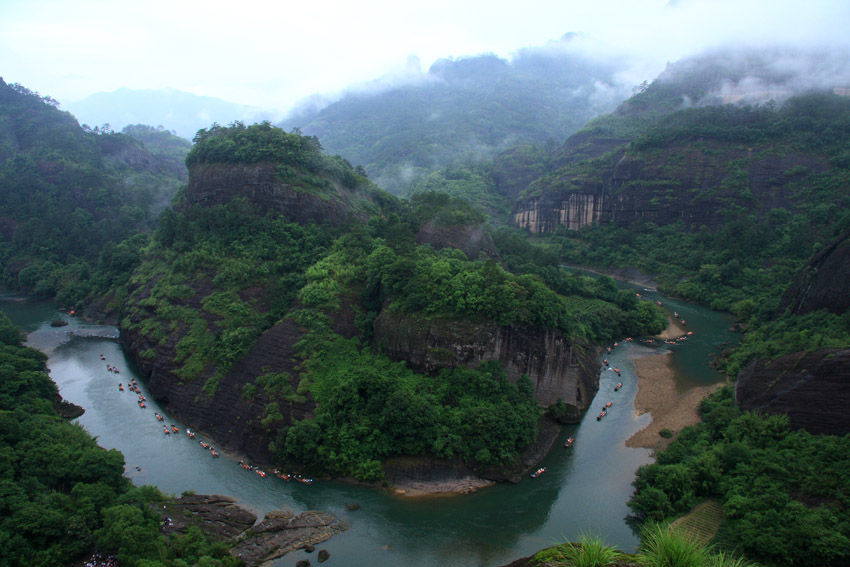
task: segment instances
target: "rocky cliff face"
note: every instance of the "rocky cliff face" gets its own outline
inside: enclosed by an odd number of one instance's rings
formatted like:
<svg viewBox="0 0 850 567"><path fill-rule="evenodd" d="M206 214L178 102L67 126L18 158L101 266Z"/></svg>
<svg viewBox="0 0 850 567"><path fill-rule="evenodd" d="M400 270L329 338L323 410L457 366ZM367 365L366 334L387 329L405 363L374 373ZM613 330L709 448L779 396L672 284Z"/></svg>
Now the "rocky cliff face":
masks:
<svg viewBox="0 0 850 567"><path fill-rule="evenodd" d="M736 399L740 409L775 414L787 414L792 427L805 429L814 434L844 435L850 432L850 414L845 410L850 402L850 349L826 349L808 353L793 353L771 361L764 360L754 361L739 372L736 388Z"/></svg>
<svg viewBox="0 0 850 567"><path fill-rule="evenodd" d="M561 175L536 182L534 194L518 200L512 213L511 224L535 234L550 233L560 226L575 230L592 223L613 223L625 227L638 220L665 225L680 220L693 229L705 226L713 230L726 220L719 212L731 202L746 208L755 209L762 215L777 207L793 210L794 204L786 185L800 179L786 173L796 166L808 172L818 172L827 169L826 161L816 157L798 154L752 158L748 151L686 144L666 147L651 154L630 155L621 151L610 154L608 161L591 167L566 168ZM569 162L569 155L560 158Z"/></svg>
<svg viewBox="0 0 850 567"><path fill-rule="evenodd" d="M790 308L792 313L800 315L821 309L826 309L832 313L843 314L850 306L850 234L850 230L846 230L843 234L827 245L809 261L807 265L797 276L791 286L784 295L780 303L779 312Z"/></svg>
<svg viewBox="0 0 850 567"><path fill-rule="evenodd" d="M292 376L295 388L299 381L293 348L302 335L301 331L292 321L284 321L265 332L243 359L236 363L221 381L215 393L211 396L203 391L206 376L184 383L174 373L175 345L179 337L172 338L164 345L160 345L138 331L138 328L121 330L120 340L125 349L133 354L153 397L166 407L168 411L188 426L210 437L223 449L244 453L255 462L270 462L269 444L272 434L262 423L265 407L272 401L256 383L259 376L270 373L287 372ZM309 417L315 405L308 399L305 403L280 405L283 423L275 423L274 427L287 426L293 421ZM137 354L153 348L157 356L151 361ZM256 389L254 396L245 396L249 384Z"/></svg>
<svg viewBox="0 0 850 567"><path fill-rule="evenodd" d="M736 387L736 396L739 407L746 410L756 410L768 413L787 413L793 427L805 429L809 432L842 435L850 433L850 416L845 409L850 400L850 350L825 349L820 351L792 353L774 360L756 360L740 371ZM782 299L777 313L782 314L787 310L793 315L802 315L822 309L838 314L844 314L850 307L850 230L847 230L817 253L800 272Z"/></svg>
<svg viewBox="0 0 850 567"><path fill-rule="evenodd" d="M432 222L422 225L416 236L416 244L430 244L434 249L451 248L461 249L471 261L482 257L499 260L499 252L489 234L479 225L466 225L444 226Z"/></svg>
<svg viewBox="0 0 850 567"><path fill-rule="evenodd" d="M288 221L303 224L310 222L340 225L346 220L351 210L354 196L351 192L340 187L334 187L328 196L300 187L296 179L285 180L279 173L275 164L269 163L253 164L200 164L192 167L187 193L187 202L192 205L210 205L226 203L238 197L246 198L265 209L280 212Z"/></svg>
<svg viewBox="0 0 850 567"><path fill-rule="evenodd" d="M515 383L524 373L534 383L535 397L542 406L549 406L560 401L585 410L598 389L599 361L599 349L574 343L559 332L514 326L501 327L492 322L474 322L466 320L418 320L384 311L374 322L375 333L374 348L383 352L395 360L405 360L416 372L433 372L440 369L461 366L474 366L487 361L501 361L510 381Z"/></svg>

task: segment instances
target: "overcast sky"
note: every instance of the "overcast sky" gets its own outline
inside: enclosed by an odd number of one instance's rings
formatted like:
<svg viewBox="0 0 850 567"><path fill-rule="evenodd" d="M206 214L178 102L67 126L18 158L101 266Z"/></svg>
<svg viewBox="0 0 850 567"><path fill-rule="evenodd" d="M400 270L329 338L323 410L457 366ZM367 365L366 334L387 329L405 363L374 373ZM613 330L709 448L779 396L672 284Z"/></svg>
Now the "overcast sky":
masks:
<svg viewBox="0 0 850 567"><path fill-rule="evenodd" d="M125 87L136 89L172 88L283 112L299 99L314 93L332 93L403 67L410 54L418 55L424 70L437 58L493 53L508 59L518 48L542 45L569 32L580 32L649 61L644 79L651 79L666 63L710 46L731 43L763 44L774 41L786 44L847 45L850 40L850 0L483 0L432 0L413 2L398 0L204 0L0 0L0 74L7 83L18 83L63 102L71 102L93 93Z"/></svg>

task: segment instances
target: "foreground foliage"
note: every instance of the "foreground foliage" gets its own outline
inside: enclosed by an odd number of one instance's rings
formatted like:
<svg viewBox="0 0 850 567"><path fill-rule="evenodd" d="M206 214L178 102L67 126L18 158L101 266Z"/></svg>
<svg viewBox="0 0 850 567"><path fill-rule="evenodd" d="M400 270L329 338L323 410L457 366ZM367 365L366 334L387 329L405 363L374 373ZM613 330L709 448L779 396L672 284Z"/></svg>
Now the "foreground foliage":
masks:
<svg viewBox="0 0 850 567"><path fill-rule="evenodd" d="M616 548L607 546L601 537L582 533L578 543L568 542L539 552L530 559L529 565L545 565L549 567L756 567L755 564L743 557L717 549L694 540L681 530L663 523L651 523L644 527L641 533L641 540L636 554L627 554L619 552Z"/></svg>
<svg viewBox="0 0 850 567"><path fill-rule="evenodd" d="M785 416L766 416L738 411L734 406L732 391L728 387L702 402L700 410L703 422L685 429L668 449L658 455L657 463L639 468L634 484L636 491L628 505L639 518L660 520L685 513L702 498L713 497L722 501L726 522L718 539L730 547L737 547L746 555L773 565L815 566L845 564L850 558L850 483L845 472L850 469L850 436L812 435L803 430L791 431Z"/></svg>

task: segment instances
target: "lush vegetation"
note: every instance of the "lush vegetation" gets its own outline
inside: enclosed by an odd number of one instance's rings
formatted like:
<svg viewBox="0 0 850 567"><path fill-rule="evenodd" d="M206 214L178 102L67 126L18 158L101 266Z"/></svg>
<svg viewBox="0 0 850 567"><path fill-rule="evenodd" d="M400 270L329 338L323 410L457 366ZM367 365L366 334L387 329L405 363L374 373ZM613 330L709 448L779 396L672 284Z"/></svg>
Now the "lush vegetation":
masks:
<svg viewBox="0 0 850 567"><path fill-rule="evenodd" d="M657 151L679 148L685 153L697 148L704 154L749 151L748 158L724 161L728 175L723 185L697 194L677 182L687 161L667 164L663 179L656 181L653 200L670 208L693 206L680 200L708 198L723 221L713 229L676 220L667 224L637 221L628 226L596 225L577 232L562 230L549 239L550 246L567 262L600 267L631 266L656 275L664 292L731 312L754 330L728 368L733 375L748 356L778 354L847 344L848 321L845 317L822 314L792 321L772 322L785 288L810 257L850 225L850 162L846 155L846 140L850 139L850 101L838 96L814 94L792 99L780 108L737 108L733 106L696 108L668 114L662 123L642 132L627 148L640 159L658 160ZM771 181L785 204L764 211L750 190L748 167L753 160L791 155L817 156L827 166L821 171L802 166L792 167ZM576 165L598 173L601 161Z"/></svg>
<svg viewBox="0 0 850 567"><path fill-rule="evenodd" d="M0 228L0 282L23 292L54 296L64 305L77 306L82 300L107 291L121 271L126 275L141 239L152 230L157 217L186 177L185 167L173 158L160 158L132 135L138 128L127 134L114 133L109 128L84 129L50 97L43 97L19 85L7 85L0 80L0 208L3 218ZM133 239L121 247L121 241Z"/></svg>
<svg viewBox="0 0 850 567"><path fill-rule="evenodd" d="M306 280L304 274L307 268L318 260L332 242L334 231L326 227L302 226L287 222L280 217L262 216L251 203L239 200L227 205L188 208L184 213L169 209L164 213L151 246L144 250L145 260L128 281L127 286L117 289L118 300L127 299L122 327L129 331L140 327L145 334L163 345L173 333L179 332L180 339L176 345L177 376L184 381L191 381L203 375L205 370L216 369L208 378L210 391L215 392L217 382L250 347L261 333L281 318ZM199 298L194 290L201 286L214 286L214 292Z"/></svg>
<svg viewBox="0 0 850 567"><path fill-rule="evenodd" d="M373 323L381 314L417 325L513 325L558 330L579 343L608 340L620 335L659 332L666 322L654 306L616 288L611 280L568 275L558 267L556 257L540 251L512 232L499 235L493 249L506 260L470 260L458 249L415 244L420 227L473 226L484 232L484 214L463 199L429 191L403 202L370 186L346 161L324 156L315 140L265 125L235 125L200 131L187 161L192 166L210 163L239 164L265 161L320 179L366 187L373 203L360 209L377 211L366 224L353 221L344 227L293 224L240 199L223 205L167 209L131 280L116 292L116 303L123 311L122 329L140 333L155 345L143 358L173 343L174 372L182 383L203 379L203 393L214 397L227 373L267 329L288 317L308 333L297 351L303 361L299 379L271 372L242 388L243 399L252 400L260 393L268 399L259 419L274 442L272 449L281 464L367 479L380 478L382 460L395 455L425 455L462 460L476 467L512 467L521 448L534 440L539 411L524 381L512 385L496 365L442 371L436 376L417 375L373 349ZM347 339L331 331L333 319L343 310L354 312L355 338ZM314 419L292 424L292 407L310 399L318 403Z"/></svg>
<svg viewBox="0 0 850 567"><path fill-rule="evenodd" d="M122 129L121 133L141 141L151 153L167 160L171 163L176 171L183 171L188 179L188 172L186 171L185 160L192 146L190 141L178 136L172 131L167 130L161 126L155 128L144 124L127 125Z"/></svg>
<svg viewBox="0 0 850 567"><path fill-rule="evenodd" d="M337 476L352 475L363 480L383 479L382 461L396 455L428 455L451 460L459 459L478 468L494 467L507 468L517 465L517 454L535 439L540 410L532 395L532 382L525 376L516 385L509 383L499 363L484 363L476 370L464 368L447 369L432 377L413 373L403 362L395 362L361 347L356 339L345 340L338 336L319 338L312 335L308 362L309 390L318 404L314 419L301 421L284 431L273 447L281 462Z"/></svg>
<svg viewBox="0 0 850 567"><path fill-rule="evenodd" d="M415 180L405 190L400 191L400 195L414 200L420 195L430 193L437 193L451 196L473 204L487 213L489 219L493 222L502 222L507 216L513 203L509 199L498 193L491 171L493 166L488 162L458 164L435 170Z"/></svg>
<svg viewBox="0 0 850 567"><path fill-rule="evenodd" d="M154 511L167 498L152 487L134 487L124 475L124 457L119 451L102 449L81 426L66 422L57 413L59 394L45 367L46 356L37 350L21 346L21 334L5 315L0 314L0 564L16 567L54 567L88 554L95 548L107 553L116 553L121 565L145 567L182 567L195 564L208 566L234 567L241 562L229 555L227 546L209 541L198 528L170 539L161 534L161 517Z"/></svg>
<svg viewBox="0 0 850 567"><path fill-rule="evenodd" d="M176 374L183 382L203 378L207 395L215 395L220 380L265 330L285 316L294 318L310 332L300 348L305 371L298 389L254 385L271 396L262 420L274 438L273 451L283 463L334 474L374 479L381 475L380 462L389 456L426 454L461 459L478 467L513 465L519 450L534 439L539 411L525 384L509 384L501 368L488 364L476 370L461 368L428 378L367 349L372 338L372 322L383 311L422 323L463 320L471 324L519 325L558 329L577 340L607 340L625 333L658 332L665 320L653 306L617 289L610 280L567 275L552 258L538 255L517 235L502 237L505 258L514 258L515 274L491 260L471 261L454 248L439 250L413 243L419 222L480 222L481 215L464 202L431 193L415 198L410 206L387 198L383 215L345 232L327 227L295 225L273 216L262 216L247 202L166 212L141 265L129 282L123 329L140 331L164 345L177 332L175 349ZM358 339L346 340L329 330L328 320L345 304L357 310ZM308 394L318 403L315 418L287 428L286 408L305 401ZM196 289L206 289L204 297L196 296Z"/></svg>
<svg viewBox="0 0 850 567"><path fill-rule="evenodd" d="M734 407L732 390L728 387L703 402L700 408L702 423L685 429L668 449L658 455L657 462L640 468L634 483L636 491L629 505L637 516L644 519L659 520L685 513L703 498L714 497L722 502L726 520L718 539L723 547L737 548L748 556L773 565L815 566L845 564L850 556L850 515L848 511L850 488L845 472L850 466L850 436L811 435L804 430L791 431L786 416L767 416L739 411Z"/></svg>
<svg viewBox="0 0 850 567"><path fill-rule="evenodd" d="M520 142L543 143L550 139L561 141L598 113L613 109L628 89L616 83L617 62L592 61L570 49L569 38L564 38L560 44L522 50L509 62L490 54L435 62L426 74L416 68L407 82L392 81L388 84L350 92L340 100L317 110L306 110L287 118L281 125L287 128L301 127L305 132L319 137L330 151L341 154L353 163L362 165L379 185L394 193L403 194L413 184L446 166L488 160L500 151ZM421 182L433 186L435 178Z"/></svg>
<svg viewBox="0 0 850 567"><path fill-rule="evenodd" d="M529 560L530 566L545 565L553 567L756 567L753 563L738 555L708 546L693 539L685 531L663 523L650 523L642 529L639 548L636 554L621 553L614 547L607 546L601 537L583 533L578 543L568 542L540 551Z"/></svg>

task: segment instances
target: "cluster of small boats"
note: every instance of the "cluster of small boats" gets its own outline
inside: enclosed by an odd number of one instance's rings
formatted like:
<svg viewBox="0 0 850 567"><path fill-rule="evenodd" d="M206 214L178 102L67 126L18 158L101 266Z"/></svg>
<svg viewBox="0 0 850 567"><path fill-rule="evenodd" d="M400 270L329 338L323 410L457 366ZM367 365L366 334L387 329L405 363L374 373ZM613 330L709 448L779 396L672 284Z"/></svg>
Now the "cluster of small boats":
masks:
<svg viewBox="0 0 850 567"><path fill-rule="evenodd" d="M534 472L529 475L533 478L536 478L543 474L547 470L546 467L541 467Z"/></svg>
<svg viewBox="0 0 850 567"><path fill-rule="evenodd" d="M299 475L290 475L275 469L274 474L280 479L286 481L294 480L307 485L312 484L313 479ZM137 381L132 379L126 386L128 390L138 395L138 403L141 408L146 408L146 399L139 388ZM179 434L179 428L174 424L166 425L164 422L164 416L155 411L154 415L155 419L163 423L163 434L169 436L173 434ZM252 471L262 478L267 476L266 472L255 466L247 464L240 460L238 465L247 470ZM202 440L198 440L201 447L209 451L213 458L218 458L220 455L213 446ZM118 368L107 363L107 371L113 373L119 373ZM187 428L185 432L190 439L195 439L196 434ZM124 383L119 383L118 386L119 391L124 391L125 387ZM106 360L105 356L101 353L100 360ZM141 467L135 467L140 471Z"/></svg>
<svg viewBox="0 0 850 567"><path fill-rule="evenodd" d="M597 417L597 421L601 421L603 418L607 416L607 413L613 404L613 402L609 401L603 407L600 413Z"/></svg>
<svg viewBox="0 0 850 567"><path fill-rule="evenodd" d="M287 482L293 480L307 485L312 484L313 480L310 478L299 475L291 475L283 472L275 468L274 473L276 477ZM267 478L267 473L255 465L251 465L241 460L238 463L239 466L247 471L252 471L262 478Z"/></svg>

